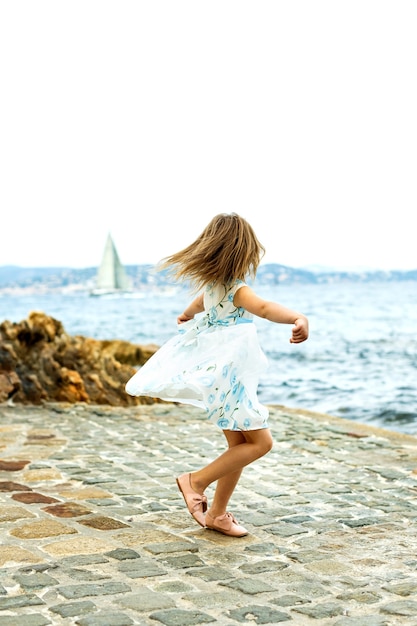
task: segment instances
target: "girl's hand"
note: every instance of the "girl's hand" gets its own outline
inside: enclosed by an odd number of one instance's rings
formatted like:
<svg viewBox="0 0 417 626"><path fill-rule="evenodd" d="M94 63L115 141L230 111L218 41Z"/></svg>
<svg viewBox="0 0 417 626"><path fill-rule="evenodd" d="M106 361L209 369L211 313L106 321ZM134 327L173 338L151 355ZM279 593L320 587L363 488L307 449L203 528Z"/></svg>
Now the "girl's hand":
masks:
<svg viewBox="0 0 417 626"><path fill-rule="evenodd" d="M193 317L189 317L183 313L177 317L177 324L181 324L190 320L194 318Z"/></svg>
<svg viewBox="0 0 417 626"><path fill-rule="evenodd" d="M290 343L300 343L304 341L308 338L309 333L308 322L307 318L301 317L295 320L294 326L292 330L292 335L290 339Z"/></svg>
<svg viewBox="0 0 417 626"><path fill-rule="evenodd" d="M187 306L183 313L180 314L177 318L177 324L181 324L186 322L192 319L194 319L195 315L203 311L204 311L204 292L201 292L195 299L192 303Z"/></svg>

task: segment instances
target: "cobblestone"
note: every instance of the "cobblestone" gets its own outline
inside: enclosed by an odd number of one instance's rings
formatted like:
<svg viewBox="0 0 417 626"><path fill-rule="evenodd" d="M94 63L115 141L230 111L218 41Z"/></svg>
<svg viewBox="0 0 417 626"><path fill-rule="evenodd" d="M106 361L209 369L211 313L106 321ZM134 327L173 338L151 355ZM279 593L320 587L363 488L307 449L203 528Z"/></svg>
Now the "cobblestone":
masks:
<svg viewBox="0 0 417 626"><path fill-rule="evenodd" d="M131 626L189 626L214 623L220 626L290 623L295 626L417 626L417 439L330 416L272 406L270 423L276 445L267 456L245 469L229 507L250 533L239 540L200 528L188 514L174 477L210 461L225 448L222 434L196 409L180 405L163 404L124 408L78 405L15 406L3 404L0 409L0 626Z"/></svg>

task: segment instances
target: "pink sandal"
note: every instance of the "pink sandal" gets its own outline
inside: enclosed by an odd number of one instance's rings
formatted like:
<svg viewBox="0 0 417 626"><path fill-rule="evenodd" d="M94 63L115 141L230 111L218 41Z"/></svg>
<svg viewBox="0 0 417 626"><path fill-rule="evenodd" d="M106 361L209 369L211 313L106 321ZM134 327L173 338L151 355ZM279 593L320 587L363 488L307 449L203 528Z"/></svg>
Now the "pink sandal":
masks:
<svg viewBox="0 0 417 626"><path fill-rule="evenodd" d="M191 486L191 473L179 476L176 480L179 489L183 496L188 509L193 518L203 527L205 527L205 518L204 514L207 509L207 498L204 494L200 494L193 490Z"/></svg>
<svg viewBox="0 0 417 626"><path fill-rule="evenodd" d="M214 530L226 535L236 537L242 537L248 534L248 532L244 527L240 525L231 513L226 512L225 514L218 516L214 517L207 513L206 516L206 528Z"/></svg>

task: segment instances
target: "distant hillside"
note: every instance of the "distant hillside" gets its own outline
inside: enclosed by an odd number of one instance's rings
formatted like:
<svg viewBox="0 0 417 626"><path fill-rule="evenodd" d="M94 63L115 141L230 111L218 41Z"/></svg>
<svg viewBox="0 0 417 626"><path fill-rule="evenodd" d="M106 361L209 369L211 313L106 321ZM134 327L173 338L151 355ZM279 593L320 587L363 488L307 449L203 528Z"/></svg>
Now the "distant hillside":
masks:
<svg viewBox="0 0 417 626"><path fill-rule="evenodd" d="M359 272L337 271L312 271L288 267L278 264L264 264L259 267L256 282L261 285L271 285L287 283L327 283L351 281L356 282L363 282L417 281L417 270L407 271L363 271ZM97 271L97 267L78 269L63 267L49 268L27 268L15 266L1 266L0 271L0 289L34 289L41 288L48 291L60 290L71 287L88 290L94 287ZM154 265L135 265L125 266L126 272L131 279L133 288L159 288L172 284L167 278L166 272L157 272Z"/></svg>
<svg viewBox="0 0 417 626"><path fill-rule="evenodd" d="M261 284L270 284L298 282L301 283L322 283L345 282L349 281L356 282L374 282L417 281L417 269L408 271L390 270L386 271L380 270L346 271L325 269L312 271L287 267L277 264L266 264L260 266L257 275L257 281Z"/></svg>

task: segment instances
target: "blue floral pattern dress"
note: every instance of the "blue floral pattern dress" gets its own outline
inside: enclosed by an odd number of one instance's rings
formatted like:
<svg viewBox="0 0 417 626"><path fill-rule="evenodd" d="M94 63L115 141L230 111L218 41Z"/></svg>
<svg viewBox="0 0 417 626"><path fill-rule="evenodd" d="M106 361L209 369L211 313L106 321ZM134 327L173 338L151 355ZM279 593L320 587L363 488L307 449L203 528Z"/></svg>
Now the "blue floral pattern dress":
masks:
<svg viewBox="0 0 417 626"><path fill-rule="evenodd" d="M234 295L245 283L239 279L228 285L207 285L204 295L204 314L178 326L179 332L162 346L136 373L126 384L127 393L134 396L149 396L168 401L191 404L206 410L208 419L224 430L243 431L267 428L268 409L259 403L257 393L259 377L267 365L267 359L260 346L252 314L233 304Z"/></svg>

